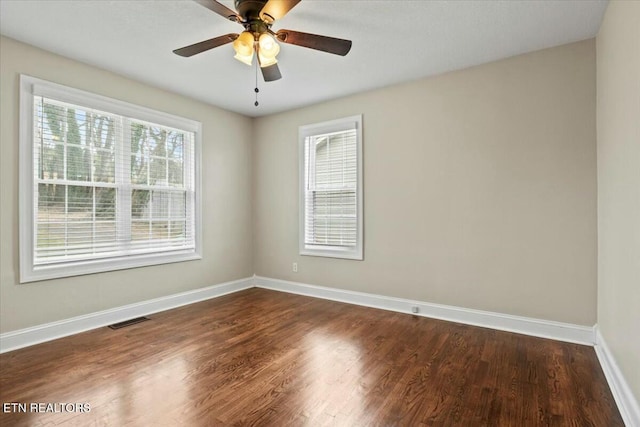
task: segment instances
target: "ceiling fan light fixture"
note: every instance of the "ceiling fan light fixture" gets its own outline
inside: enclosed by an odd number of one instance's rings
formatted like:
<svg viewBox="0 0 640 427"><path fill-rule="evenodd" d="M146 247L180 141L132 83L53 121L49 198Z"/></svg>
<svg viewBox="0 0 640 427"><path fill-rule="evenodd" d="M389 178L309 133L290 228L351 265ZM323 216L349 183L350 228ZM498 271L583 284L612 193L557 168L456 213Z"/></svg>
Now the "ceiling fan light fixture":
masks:
<svg viewBox="0 0 640 427"><path fill-rule="evenodd" d="M271 58L274 59L278 54L280 50L280 46L276 41L269 33L264 33L260 35L258 40L259 50L259 54L267 59Z"/></svg>
<svg viewBox="0 0 640 427"><path fill-rule="evenodd" d="M254 37L252 33L247 31L243 31L239 36L233 43L233 47L236 53L234 58L248 65L252 65L252 60L254 53L254 45L255 41Z"/></svg>

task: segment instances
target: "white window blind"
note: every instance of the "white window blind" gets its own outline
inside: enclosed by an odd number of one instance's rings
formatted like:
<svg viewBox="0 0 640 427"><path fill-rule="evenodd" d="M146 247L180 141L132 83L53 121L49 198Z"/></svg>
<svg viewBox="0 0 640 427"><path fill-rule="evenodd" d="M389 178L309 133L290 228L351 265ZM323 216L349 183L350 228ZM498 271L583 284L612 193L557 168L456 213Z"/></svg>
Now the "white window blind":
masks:
<svg viewBox="0 0 640 427"><path fill-rule="evenodd" d="M21 249L21 270L26 281L189 259L185 254L197 255L196 174L196 131L145 120L121 112L134 112L136 107L82 92L47 83L30 85L24 88L31 102L30 108L24 107L23 112L30 111L32 128L27 142L31 148L30 165L32 186L30 208L31 228L21 238L21 246L30 247L29 254ZM145 119L153 118L154 112L138 107ZM96 108L92 104L109 107L111 102L112 110ZM166 121L163 113L157 113L160 121Z"/></svg>
<svg viewBox="0 0 640 427"><path fill-rule="evenodd" d="M305 244L352 247L356 245L357 219L356 199L357 181L356 130L347 130L333 133L306 137L305 153L306 187L305 197L306 209Z"/></svg>
<svg viewBox="0 0 640 427"><path fill-rule="evenodd" d="M301 253L307 255L318 255L362 259L362 222L361 161L360 157L361 147L359 116L339 121L307 126L301 129L301 155L303 162L301 169L302 188L301 195Z"/></svg>

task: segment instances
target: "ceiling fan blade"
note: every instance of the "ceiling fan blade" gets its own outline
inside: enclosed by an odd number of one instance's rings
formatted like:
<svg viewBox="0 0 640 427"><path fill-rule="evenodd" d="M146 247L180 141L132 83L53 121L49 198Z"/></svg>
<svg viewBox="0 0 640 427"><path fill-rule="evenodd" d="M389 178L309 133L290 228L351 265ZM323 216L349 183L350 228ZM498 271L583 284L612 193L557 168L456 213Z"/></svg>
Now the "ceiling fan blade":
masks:
<svg viewBox="0 0 640 427"><path fill-rule="evenodd" d="M260 13L261 18L269 23L271 23L275 20L281 19L283 17L294 7L302 0L269 0L262 9Z"/></svg>
<svg viewBox="0 0 640 427"><path fill-rule="evenodd" d="M283 29L278 31L276 34L278 40L285 43L297 45L334 54L344 56L350 51L352 45L352 41L348 40L313 34Z"/></svg>
<svg viewBox="0 0 640 427"><path fill-rule="evenodd" d="M277 64L274 64L269 66L261 68L262 74L265 81L266 82L268 82L278 80L282 77L279 68Z"/></svg>
<svg viewBox="0 0 640 427"><path fill-rule="evenodd" d="M212 11L222 16L226 19L237 22L240 22L241 20L240 16L233 10L230 9L225 6L217 1L213 0L193 0Z"/></svg>
<svg viewBox="0 0 640 427"><path fill-rule="evenodd" d="M197 43L177 49L173 51L177 55L185 57L189 57L217 47L231 42L235 40L239 35L234 33L230 33L225 35L214 38Z"/></svg>

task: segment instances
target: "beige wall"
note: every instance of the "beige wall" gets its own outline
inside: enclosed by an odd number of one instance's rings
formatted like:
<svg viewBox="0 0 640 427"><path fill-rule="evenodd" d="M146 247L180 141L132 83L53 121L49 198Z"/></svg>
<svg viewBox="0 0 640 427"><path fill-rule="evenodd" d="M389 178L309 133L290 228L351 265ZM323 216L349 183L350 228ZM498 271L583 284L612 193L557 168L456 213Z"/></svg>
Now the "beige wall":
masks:
<svg viewBox="0 0 640 427"><path fill-rule="evenodd" d="M611 1L608 6L597 40L597 105L598 213L598 323L600 330L637 400L640 401L640 342L638 329L640 325L640 2L624 1Z"/></svg>
<svg viewBox="0 0 640 427"><path fill-rule="evenodd" d="M252 120L3 38L0 47L1 80L0 238L0 331L5 332L256 274L333 287L593 326L596 319L595 44L592 40L541 51L457 72L353 96L294 111ZM20 72L203 122L204 260L129 270L19 285L17 250L18 77ZM352 261L298 256L297 126L360 113L364 114L365 187L365 261ZM291 262L299 263L299 273L291 273Z"/></svg>
<svg viewBox="0 0 640 427"><path fill-rule="evenodd" d="M10 331L232 280L253 275L251 202L252 124L250 119L115 75L2 37L0 43L0 245L0 332ZM19 285L18 234L18 130L19 73L25 74L200 121L203 125L202 153L203 177L203 260L134 269Z"/></svg>
<svg viewBox="0 0 640 427"><path fill-rule="evenodd" d="M588 40L434 77L353 96L255 120L254 166L254 266L257 275L352 290L592 326L596 321L596 216L595 41ZM357 261L298 256L298 167L297 136L298 126L363 113L364 145L365 261ZM299 273L292 273L292 262L298 262Z"/></svg>

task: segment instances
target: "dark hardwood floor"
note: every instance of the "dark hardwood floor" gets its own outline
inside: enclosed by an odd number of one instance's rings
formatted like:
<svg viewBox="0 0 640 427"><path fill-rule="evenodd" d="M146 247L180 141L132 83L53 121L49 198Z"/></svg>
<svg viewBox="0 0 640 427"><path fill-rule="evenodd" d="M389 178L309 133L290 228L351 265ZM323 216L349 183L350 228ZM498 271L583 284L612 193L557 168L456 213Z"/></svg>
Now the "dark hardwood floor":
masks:
<svg viewBox="0 0 640 427"><path fill-rule="evenodd" d="M152 320L117 330L103 328L0 355L0 401L22 403L89 403L91 412L0 413L0 426L44 425L167 426L261 425L268 426L396 426L623 426L593 348L504 332L259 289L250 290L149 316Z"/></svg>

